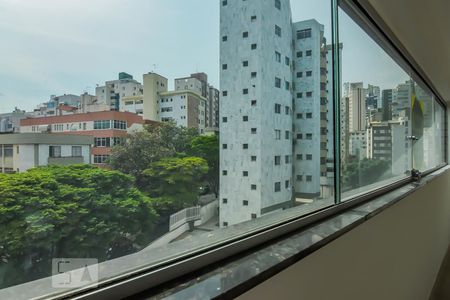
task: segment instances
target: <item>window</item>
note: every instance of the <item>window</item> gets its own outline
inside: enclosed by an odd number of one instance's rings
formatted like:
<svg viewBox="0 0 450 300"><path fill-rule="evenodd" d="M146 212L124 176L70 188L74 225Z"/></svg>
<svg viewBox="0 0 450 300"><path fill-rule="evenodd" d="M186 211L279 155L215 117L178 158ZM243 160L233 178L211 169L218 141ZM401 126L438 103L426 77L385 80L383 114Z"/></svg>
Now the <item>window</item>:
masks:
<svg viewBox="0 0 450 300"><path fill-rule="evenodd" d="M277 77L275 77L275 87L277 88L281 88L281 79Z"/></svg>
<svg viewBox="0 0 450 300"><path fill-rule="evenodd" d="M248 206L248 200L243 200L242 204L244 205L242 206Z"/></svg>
<svg viewBox="0 0 450 300"><path fill-rule="evenodd" d="M227 36L223 36L222 39L223 42L226 42L227 40Z"/></svg>
<svg viewBox="0 0 450 300"><path fill-rule="evenodd" d="M276 192L280 192L281 188L281 182L275 182L274 187L274 191Z"/></svg>
<svg viewBox="0 0 450 300"><path fill-rule="evenodd" d="M248 171L243 171L243 177L248 177Z"/></svg>
<svg viewBox="0 0 450 300"><path fill-rule="evenodd" d="M243 92L244 96L246 94L248 94L248 90L246 87L244 90L243 88Z"/></svg>
<svg viewBox="0 0 450 300"><path fill-rule="evenodd" d="M251 106L256 106L257 102L257 100L251 100Z"/></svg>
<svg viewBox="0 0 450 300"><path fill-rule="evenodd" d="M255 156L251 156L251 161L253 162L257 160L257 157Z"/></svg>
<svg viewBox="0 0 450 300"><path fill-rule="evenodd" d="M248 67L248 61L243 61L243 67Z"/></svg>
<svg viewBox="0 0 450 300"><path fill-rule="evenodd" d="M255 22L257 18L256 16L251 16L251 22Z"/></svg>
<svg viewBox="0 0 450 300"><path fill-rule="evenodd" d="M290 156L289 155L285 155L285 164L289 164L290 162Z"/></svg>
<svg viewBox="0 0 450 300"><path fill-rule="evenodd" d="M297 135L297 139L301 140L302 138L303 140L303 134L302 133L298 133Z"/></svg>
<svg viewBox="0 0 450 300"><path fill-rule="evenodd" d="M296 157L297 160L303 160L303 155L301 154L297 154Z"/></svg>
<svg viewBox="0 0 450 300"><path fill-rule="evenodd" d="M257 76L257 72L251 72L251 78L256 78Z"/></svg>
<svg viewBox="0 0 450 300"><path fill-rule="evenodd" d="M227 149L227 144L222 144L222 149Z"/></svg>
<svg viewBox="0 0 450 300"><path fill-rule="evenodd" d="M222 170L222 175L225 176L227 175L227 170Z"/></svg>
<svg viewBox="0 0 450 300"><path fill-rule="evenodd" d="M303 76L303 72L297 72L296 75L297 78L301 78Z"/></svg>
<svg viewBox="0 0 450 300"><path fill-rule="evenodd" d="M286 81L285 82L285 88L286 90L290 90L290 82Z"/></svg>
<svg viewBox="0 0 450 300"><path fill-rule="evenodd" d="M301 39L310 38L311 36L311 30L309 27L308 29L300 30L297 31L297 39Z"/></svg>
<svg viewBox="0 0 450 300"><path fill-rule="evenodd" d="M222 66L222 70L226 70L227 68L227 64L223 64Z"/></svg>
<svg viewBox="0 0 450 300"><path fill-rule="evenodd" d="M290 131L285 131L285 139L288 139L286 140L290 139Z"/></svg>
<svg viewBox="0 0 450 300"><path fill-rule="evenodd" d="M222 201L223 204L227 204L228 203L228 199L227 198L223 198Z"/></svg>
<svg viewBox="0 0 450 300"><path fill-rule="evenodd" d="M290 64L290 58L289 57L285 57L285 63L288 67Z"/></svg>
<svg viewBox="0 0 450 300"><path fill-rule="evenodd" d="M290 107L286 106L285 109L285 113L286 115L290 115Z"/></svg>
<svg viewBox="0 0 450 300"><path fill-rule="evenodd" d="M296 177L297 181L303 181L303 175L297 175Z"/></svg>
<svg viewBox="0 0 450 300"><path fill-rule="evenodd" d="M60 158L61 156L61 146L49 146L49 156L52 158Z"/></svg>
<svg viewBox="0 0 450 300"><path fill-rule="evenodd" d="M275 59L277 62L281 62L281 54L279 52L275 51Z"/></svg>
<svg viewBox="0 0 450 300"><path fill-rule="evenodd" d="M227 91L223 91L222 94L223 96L227 96Z"/></svg>
<svg viewBox="0 0 450 300"><path fill-rule="evenodd" d="M303 118L303 114L301 113L297 113L296 115L297 119L302 119Z"/></svg>
<svg viewBox="0 0 450 300"><path fill-rule="evenodd" d="M290 186L290 180L286 180L285 183L285 187L287 190Z"/></svg>
<svg viewBox="0 0 450 300"><path fill-rule="evenodd" d="M312 117L312 113L306 113L306 117L307 119L311 119Z"/></svg>
<svg viewBox="0 0 450 300"><path fill-rule="evenodd" d="M280 140L281 138L281 130L275 130L275 138L276 140Z"/></svg>
<svg viewBox="0 0 450 300"><path fill-rule="evenodd" d="M281 36L281 27L280 27L276 25L275 26L275 35L279 36L280 38Z"/></svg>
<svg viewBox="0 0 450 300"><path fill-rule="evenodd" d="M94 155L94 164L106 164L109 159L109 155Z"/></svg>
<svg viewBox="0 0 450 300"><path fill-rule="evenodd" d="M227 4L227 0L223 0L222 2L222 6L226 6Z"/></svg>
<svg viewBox="0 0 450 300"><path fill-rule="evenodd" d="M242 38L247 38L248 36L248 32L243 32L242 36L244 37Z"/></svg>
<svg viewBox="0 0 450 300"><path fill-rule="evenodd" d="M275 113L277 114L281 114L281 104L275 104Z"/></svg>
<svg viewBox="0 0 450 300"><path fill-rule="evenodd" d="M298 98L302 98L303 94L304 93L300 92L296 94L297 99Z"/></svg>
<svg viewBox="0 0 450 300"><path fill-rule="evenodd" d="M296 53L296 57L299 58L303 56L303 52L301 51L297 51Z"/></svg>
<svg viewBox="0 0 450 300"><path fill-rule="evenodd" d="M306 97L309 97L307 98L312 97L312 92L306 92Z"/></svg>
<svg viewBox="0 0 450 300"><path fill-rule="evenodd" d="M251 184L251 190L257 190L257 185L255 184Z"/></svg>
<svg viewBox="0 0 450 300"><path fill-rule="evenodd" d="M306 71L306 77L311 77L312 75L312 71Z"/></svg>
<svg viewBox="0 0 450 300"><path fill-rule="evenodd" d="M281 156L275 156L274 159L274 164L277 165L281 165Z"/></svg>
<svg viewBox="0 0 450 300"><path fill-rule="evenodd" d="M222 117L222 121L223 123L227 123L227 117Z"/></svg>
<svg viewBox="0 0 450 300"><path fill-rule="evenodd" d="M251 134L256 134L257 132L257 128L251 128Z"/></svg>
<svg viewBox="0 0 450 300"><path fill-rule="evenodd" d="M308 140L312 140L312 134L311 133L307 133L306 135L306 139Z"/></svg>
<svg viewBox="0 0 450 300"><path fill-rule="evenodd" d="M72 157L82 157L82 147L80 146L72 146Z"/></svg>
<svg viewBox="0 0 450 300"><path fill-rule="evenodd" d="M275 7L280 10L281 10L281 1L279 0L275 0Z"/></svg>
<svg viewBox="0 0 450 300"><path fill-rule="evenodd" d="M257 49L257 44L255 43L256 44L251 44L251 50L253 50Z"/></svg>
<svg viewBox="0 0 450 300"><path fill-rule="evenodd" d="M246 122L248 121L248 116L243 116L243 121Z"/></svg>
<svg viewBox="0 0 450 300"><path fill-rule="evenodd" d="M307 175L306 177L306 181L309 182L313 181L312 180L312 176L311 175Z"/></svg>
<svg viewBox="0 0 450 300"><path fill-rule="evenodd" d="M306 52L306 56L312 56L312 50L307 50Z"/></svg>
<svg viewBox="0 0 450 300"><path fill-rule="evenodd" d="M306 160L312 160L312 154L306 154Z"/></svg>
<svg viewBox="0 0 450 300"><path fill-rule="evenodd" d="M248 144L246 143L244 144L243 145L243 149L248 149Z"/></svg>

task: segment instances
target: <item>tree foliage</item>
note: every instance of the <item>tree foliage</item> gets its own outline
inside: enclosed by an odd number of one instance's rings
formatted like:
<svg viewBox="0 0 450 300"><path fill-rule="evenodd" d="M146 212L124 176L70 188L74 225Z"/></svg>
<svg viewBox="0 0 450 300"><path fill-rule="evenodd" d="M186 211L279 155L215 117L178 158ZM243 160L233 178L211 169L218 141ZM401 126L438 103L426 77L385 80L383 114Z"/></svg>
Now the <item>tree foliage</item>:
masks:
<svg viewBox="0 0 450 300"><path fill-rule="evenodd" d="M209 136L199 136L194 138L191 142L190 147L192 155L200 157L206 160L209 168L208 172L205 177L205 180L208 184L211 189L217 197L219 190L219 137L216 135Z"/></svg>
<svg viewBox="0 0 450 300"><path fill-rule="evenodd" d="M208 171L208 164L203 158L195 157L185 157L181 158L165 158L157 162L153 163L143 172L145 190L150 197L154 198L154 204L157 210L162 214L169 214L190 206L196 205L198 200L199 187L201 186L201 180Z"/></svg>
<svg viewBox="0 0 450 300"><path fill-rule="evenodd" d="M359 160L349 161L345 166L342 173L342 177L343 187L344 191L368 185L384 179L390 176L391 172L391 165L389 161L380 160L374 159L365 159Z"/></svg>
<svg viewBox="0 0 450 300"><path fill-rule="evenodd" d="M33 260L33 256L48 264L51 258L60 257L90 257L97 258L101 261L111 257L127 254L148 243L147 238L152 229L157 216L150 199L135 188L133 178L120 172L101 169L88 165L74 165L70 166L51 166L32 169L27 172L0 176L0 250L0 258L9 265L13 265L17 275L8 274L7 279L10 283L33 275L21 267L25 261ZM38 267L32 265L32 270L37 271Z"/></svg>

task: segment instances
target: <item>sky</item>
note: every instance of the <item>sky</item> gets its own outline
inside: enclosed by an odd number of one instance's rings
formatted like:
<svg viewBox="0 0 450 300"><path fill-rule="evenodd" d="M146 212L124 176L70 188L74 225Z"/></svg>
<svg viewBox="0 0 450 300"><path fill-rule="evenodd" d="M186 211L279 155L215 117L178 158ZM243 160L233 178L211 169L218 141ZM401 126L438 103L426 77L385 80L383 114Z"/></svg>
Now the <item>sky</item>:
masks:
<svg viewBox="0 0 450 300"><path fill-rule="evenodd" d="M187 76L195 72L207 72L211 84L219 88L219 0L213 0L0 0L0 34L2 38L0 48L0 113L11 111L15 106L30 111L37 105L48 100L50 95L94 93L96 84L102 85L105 81L116 79L120 71L132 74L137 81L142 81L142 74L153 70L168 78L171 87L175 78ZM349 19L342 15L340 27L341 41L344 45L343 54L343 81L362 81L390 89L407 78L406 74L373 42ZM315 18L324 25L327 41L331 43L330 28L330 0L293 0L291 4L293 21Z"/></svg>

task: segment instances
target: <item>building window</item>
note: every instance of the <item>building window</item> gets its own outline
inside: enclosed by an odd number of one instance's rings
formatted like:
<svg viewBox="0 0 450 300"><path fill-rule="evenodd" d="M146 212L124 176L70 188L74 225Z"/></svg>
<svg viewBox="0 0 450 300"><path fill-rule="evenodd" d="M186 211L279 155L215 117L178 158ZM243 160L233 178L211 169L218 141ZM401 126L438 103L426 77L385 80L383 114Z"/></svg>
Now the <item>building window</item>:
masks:
<svg viewBox="0 0 450 300"><path fill-rule="evenodd" d="M223 170L222 173L223 176L227 176L227 170Z"/></svg>
<svg viewBox="0 0 450 300"><path fill-rule="evenodd" d="M257 185L256 184L252 184L251 186L251 190L256 190L257 189Z"/></svg>
<svg viewBox="0 0 450 300"><path fill-rule="evenodd" d="M248 121L248 116L243 116L243 121L246 122Z"/></svg>
<svg viewBox="0 0 450 300"><path fill-rule="evenodd" d="M302 138L303 140L303 134L302 133L298 133L297 135L297 139L301 140Z"/></svg>
<svg viewBox="0 0 450 300"><path fill-rule="evenodd" d="M223 6L226 6L227 4L227 0L223 0L222 3Z"/></svg>
<svg viewBox="0 0 450 300"><path fill-rule="evenodd" d="M227 144L223 144L222 147L222 149L227 149Z"/></svg>
<svg viewBox="0 0 450 300"><path fill-rule="evenodd" d="M281 156L275 156L274 159L274 165L281 165Z"/></svg>
<svg viewBox="0 0 450 300"><path fill-rule="evenodd" d="M257 18L256 16L251 16L251 22L255 22Z"/></svg>
<svg viewBox="0 0 450 300"><path fill-rule="evenodd" d="M312 75L312 71L306 71L306 77L311 77Z"/></svg>
<svg viewBox="0 0 450 300"><path fill-rule="evenodd" d="M257 156L251 156L251 161L256 161L257 160Z"/></svg>
<svg viewBox="0 0 450 300"><path fill-rule="evenodd" d="M296 56L297 58L301 58L303 55L302 51L298 51L297 53L296 51Z"/></svg>
<svg viewBox="0 0 450 300"><path fill-rule="evenodd" d="M302 94L303 96L302 92L300 92L296 94L296 96L298 99L302 98Z"/></svg>
<svg viewBox="0 0 450 300"><path fill-rule="evenodd" d="M222 39L223 42L226 42L227 40L227 36L223 36Z"/></svg>
<svg viewBox="0 0 450 300"><path fill-rule="evenodd" d="M303 175L298 175L296 176L297 180L298 181L303 181Z"/></svg>
<svg viewBox="0 0 450 300"><path fill-rule="evenodd" d="M243 61L243 67L248 67L248 61Z"/></svg>
<svg viewBox="0 0 450 300"><path fill-rule="evenodd" d="M301 78L303 76L303 72L297 72L296 74L297 78Z"/></svg>
<svg viewBox="0 0 450 300"><path fill-rule="evenodd" d="M248 206L248 200L243 200L243 206Z"/></svg>
<svg viewBox="0 0 450 300"><path fill-rule="evenodd" d="M246 143L244 144L243 145L243 149L248 149L248 144Z"/></svg>
<svg viewBox="0 0 450 300"><path fill-rule="evenodd" d="M306 97L312 97L312 92L306 92Z"/></svg>
<svg viewBox="0 0 450 300"><path fill-rule="evenodd" d="M222 201L223 204L227 204L227 200L228 202L227 198L223 198Z"/></svg>
<svg viewBox="0 0 450 300"><path fill-rule="evenodd" d="M246 88L247 89L243 89L243 94L245 94L243 95L248 94L248 89Z"/></svg>
<svg viewBox="0 0 450 300"><path fill-rule="evenodd" d="M223 91L222 94L223 96L227 96L227 91Z"/></svg>
<svg viewBox="0 0 450 300"><path fill-rule="evenodd" d="M303 155L301 154L297 154L296 157L297 160L303 160Z"/></svg>
<svg viewBox="0 0 450 300"><path fill-rule="evenodd" d="M312 160L312 154L306 154L306 160Z"/></svg>
<svg viewBox="0 0 450 300"><path fill-rule="evenodd" d="M312 180L312 176L311 175L307 175L306 177L306 181L309 182L313 181Z"/></svg>
<svg viewBox="0 0 450 300"><path fill-rule="evenodd" d="M288 67L290 64L290 58L289 57L285 57L285 63Z"/></svg>
<svg viewBox="0 0 450 300"><path fill-rule="evenodd" d="M252 213L251 215L251 219L256 219L257 218L257 214Z"/></svg>
<svg viewBox="0 0 450 300"><path fill-rule="evenodd" d="M312 56L312 50L307 50L306 52L306 56Z"/></svg>
<svg viewBox="0 0 450 300"><path fill-rule="evenodd" d="M223 70L226 70L227 68L227 64L223 64L222 67Z"/></svg>
<svg viewBox="0 0 450 300"><path fill-rule="evenodd" d="M289 164L290 162L290 155L285 155L285 164Z"/></svg>
<svg viewBox="0 0 450 300"><path fill-rule="evenodd" d="M290 107L286 106L285 109L285 114L288 115L290 114Z"/></svg>
<svg viewBox="0 0 450 300"><path fill-rule="evenodd" d="M311 119L312 117L312 113L306 113L306 117L307 119Z"/></svg>
<svg viewBox="0 0 450 300"><path fill-rule="evenodd" d="M257 100L251 100L251 106L256 106L257 102Z"/></svg>
<svg viewBox="0 0 450 300"><path fill-rule="evenodd" d="M275 104L275 113L277 114L281 114L281 104Z"/></svg>
<svg viewBox="0 0 450 300"><path fill-rule="evenodd" d="M242 38L247 38L248 36L248 32L243 32L242 36L244 37Z"/></svg>
<svg viewBox="0 0 450 300"><path fill-rule="evenodd" d="M255 43L256 44L251 44L251 50L253 50L257 49L257 44Z"/></svg>
<svg viewBox="0 0 450 300"><path fill-rule="evenodd" d="M281 138L281 130L275 130L275 136L276 140L280 140Z"/></svg>
<svg viewBox="0 0 450 300"><path fill-rule="evenodd" d="M290 186L290 180L286 180L285 183L285 187L287 190Z"/></svg>
<svg viewBox="0 0 450 300"><path fill-rule="evenodd" d="M227 123L227 117L223 117L222 120L223 123Z"/></svg>
<svg viewBox="0 0 450 300"><path fill-rule="evenodd" d="M279 52L275 51L275 54L276 62L281 62L281 54Z"/></svg>
<svg viewBox="0 0 450 300"><path fill-rule="evenodd" d="M277 88L281 88L281 79L277 77L275 77L275 87Z"/></svg>
<svg viewBox="0 0 450 300"><path fill-rule="evenodd" d="M72 157L82 157L82 147L80 146L72 146Z"/></svg>
<svg viewBox="0 0 450 300"><path fill-rule="evenodd" d="M228 222L223 222L222 225L223 223L223 227L227 227L228 226Z"/></svg>
<svg viewBox="0 0 450 300"><path fill-rule="evenodd" d="M303 118L303 114L301 113L297 113L296 115L297 119L302 119Z"/></svg>
<svg viewBox="0 0 450 300"><path fill-rule="evenodd" d="M285 82L285 88L286 90L290 90L290 82L286 81Z"/></svg>
<svg viewBox="0 0 450 300"><path fill-rule="evenodd" d="M257 76L257 72L251 72L251 78L256 78Z"/></svg>
<svg viewBox="0 0 450 300"><path fill-rule="evenodd" d="M248 171L243 171L243 177L248 177Z"/></svg>
<svg viewBox="0 0 450 300"><path fill-rule="evenodd" d="M281 37L281 27L280 27L277 25L275 25L275 34L280 37Z"/></svg>
<svg viewBox="0 0 450 300"><path fill-rule="evenodd" d="M94 164L103 164L107 163L108 159L109 159L109 155L94 155Z"/></svg>
<svg viewBox="0 0 450 300"><path fill-rule="evenodd" d="M290 139L290 131L285 131L285 139L288 140Z"/></svg>
<svg viewBox="0 0 450 300"><path fill-rule="evenodd" d="M311 36L311 29L309 28L310 29L298 30L297 33L297 39L301 39L310 38Z"/></svg>
<svg viewBox="0 0 450 300"><path fill-rule="evenodd" d="M257 128L251 128L251 134L256 134L257 132Z"/></svg>
<svg viewBox="0 0 450 300"><path fill-rule="evenodd" d="M60 158L61 156L61 146L49 146L49 156L52 158Z"/></svg>
<svg viewBox="0 0 450 300"><path fill-rule="evenodd" d="M275 0L275 7L280 10L281 10L281 1L279 0Z"/></svg>
<svg viewBox="0 0 450 300"><path fill-rule="evenodd" d="M312 134L311 133L307 133L306 135L306 139L308 140L312 140Z"/></svg>
<svg viewBox="0 0 450 300"><path fill-rule="evenodd" d="M274 187L275 192L280 192L281 188L281 182L275 182Z"/></svg>

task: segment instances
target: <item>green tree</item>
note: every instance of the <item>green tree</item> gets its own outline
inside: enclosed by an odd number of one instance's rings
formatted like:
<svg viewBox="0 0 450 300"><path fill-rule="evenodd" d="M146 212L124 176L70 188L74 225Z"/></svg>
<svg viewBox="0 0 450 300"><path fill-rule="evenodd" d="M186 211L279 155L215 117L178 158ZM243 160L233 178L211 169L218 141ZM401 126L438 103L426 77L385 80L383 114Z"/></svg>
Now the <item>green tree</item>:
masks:
<svg viewBox="0 0 450 300"><path fill-rule="evenodd" d="M356 188L368 185L387 178L391 175L391 165L389 161L374 159L364 159L362 160L353 160L348 162L345 166L342 172L342 176L343 190L345 191Z"/></svg>
<svg viewBox="0 0 450 300"><path fill-rule="evenodd" d="M212 135L210 136L198 136L192 140L190 146L192 155L197 156L203 158L207 161L209 169L205 177L205 180L208 184L211 190L217 198L219 190L219 137L216 135Z"/></svg>
<svg viewBox="0 0 450 300"><path fill-rule="evenodd" d="M151 164L143 173L145 190L154 200L154 206L161 215L168 215L184 208L198 204L199 189L201 185L201 180L208 171L208 164L203 158L195 157L184 157L182 158L165 158L157 162Z"/></svg>
<svg viewBox="0 0 450 300"><path fill-rule="evenodd" d="M178 127L173 122L169 122L156 125L148 126L142 131L137 131L132 133L128 136L127 141L124 145L119 145L112 148L109 163L112 168L133 176L137 178L137 184L141 187L141 175L144 170L148 168L151 163L158 161L165 157L184 156L189 152L191 140L198 135L198 131L193 128Z"/></svg>
<svg viewBox="0 0 450 300"><path fill-rule="evenodd" d="M127 254L143 247L149 243L148 237L158 216L153 208L152 200L133 187L133 178L120 172L101 169L88 165L74 165L70 166L56 166L36 168L23 173L0 176L0 228L0 257L6 264L7 275L3 286L30 280L48 275L50 260L55 257L92 257L102 260ZM31 269L25 268L26 261L32 261Z"/></svg>

